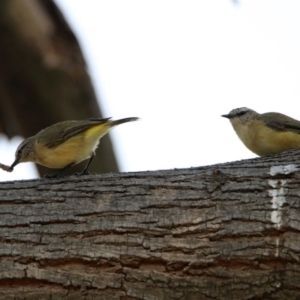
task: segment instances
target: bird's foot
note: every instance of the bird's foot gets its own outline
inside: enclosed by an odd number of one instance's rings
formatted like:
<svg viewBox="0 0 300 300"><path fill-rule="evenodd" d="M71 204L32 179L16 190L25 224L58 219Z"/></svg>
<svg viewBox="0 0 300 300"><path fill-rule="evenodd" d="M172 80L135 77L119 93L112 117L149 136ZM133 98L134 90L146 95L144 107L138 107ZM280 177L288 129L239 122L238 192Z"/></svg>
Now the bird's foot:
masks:
<svg viewBox="0 0 300 300"><path fill-rule="evenodd" d="M44 178L49 179L57 179L66 177L66 175L58 172L59 173L49 174L44 175Z"/></svg>
<svg viewBox="0 0 300 300"><path fill-rule="evenodd" d="M81 171L83 172L77 172L73 174L76 176L88 175L92 174L88 171Z"/></svg>

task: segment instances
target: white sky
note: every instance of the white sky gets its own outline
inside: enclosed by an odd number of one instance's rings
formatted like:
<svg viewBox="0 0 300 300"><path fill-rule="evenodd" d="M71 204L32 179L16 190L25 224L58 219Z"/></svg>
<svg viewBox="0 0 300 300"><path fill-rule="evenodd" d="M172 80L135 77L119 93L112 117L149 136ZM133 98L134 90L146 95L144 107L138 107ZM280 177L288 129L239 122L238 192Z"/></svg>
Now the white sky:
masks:
<svg viewBox="0 0 300 300"><path fill-rule="evenodd" d="M235 108L245 106L253 109L261 113L271 111L280 112L300 120L300 61L299 57L300 53L300 0L241 0L239 6L228 0L154 0L150 1L132 0L56 0L78 38L87 61L89 70L97 93L102 100L101 105L104 117L118 118L136 116L140 117L141 121L119 126L111 132L121 171L151 170L200 166L255 157L242 143L235 134L228 120L219 116ZM21 164L10 174L0 170L0 180L24 179L37 177L36 173L26 168L31 164ZM9 145L1 143L5 138L0 136L0 161L6 164L11 164L14 158L14 152L20 140Z"/></svg>

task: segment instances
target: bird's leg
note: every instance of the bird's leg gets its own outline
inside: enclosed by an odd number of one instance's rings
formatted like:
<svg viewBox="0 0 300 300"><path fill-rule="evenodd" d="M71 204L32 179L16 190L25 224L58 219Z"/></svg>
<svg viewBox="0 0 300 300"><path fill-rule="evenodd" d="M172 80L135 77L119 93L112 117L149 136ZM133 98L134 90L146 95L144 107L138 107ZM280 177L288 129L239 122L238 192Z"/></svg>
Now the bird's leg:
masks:
<svg viewBox="0 0 300 300"><path fill-rule="evenodd" d="M68 165L63 168L58 170L57 172L52 174L48 174L44 175L44 178L50 179L57 178L61 178L66 177L66 175L62 174L65 170L74 165L74 163L72 163Z"/></svg>
<svg viewBox="0 0 300 300"><path fill-rule="evenodd" d="M88 172L88 168L95 155L94 152L93 154L90 158L88 162L83 171L79 173L75 173L75 175L89 175L90 173Z"/></svg>

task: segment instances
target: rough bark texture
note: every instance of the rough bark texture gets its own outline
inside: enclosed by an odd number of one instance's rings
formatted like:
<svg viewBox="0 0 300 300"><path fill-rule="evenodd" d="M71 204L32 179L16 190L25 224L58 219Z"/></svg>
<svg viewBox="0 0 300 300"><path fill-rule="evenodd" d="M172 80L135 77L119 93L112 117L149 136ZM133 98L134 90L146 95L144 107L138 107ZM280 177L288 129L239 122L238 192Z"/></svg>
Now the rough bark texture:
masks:
<svg viewBox="0 0 300 300"><path fill-rule="evenodd" d="M300 201L299 171L297 167L300 152L292 151L272 158L256 159L198 168L149 172L94 175L52 180L44 179L27 181L5 182L0 184L0 299L198 299L300 299L300 265L299 261L300 241Z"/></svg>
<svg viewBox="0 0 300 300"><path fill-rule="evenodd" d="M94 117L102 117L84 58L77 40L58 8L52 0L0 0L0 7L0 133L5 133L9 138L19 134L25 138L34 135L44 128L61 121L77 119L84 119ZM90 168L91 172L116 172L118 168L110 140L107 136L102 139L98 154ZM82 171L84 163L74 167L71 172ZM46 168L39 166L39 170L42 175L49 172ZM13 162L3 162L9 165Z"/></svg>

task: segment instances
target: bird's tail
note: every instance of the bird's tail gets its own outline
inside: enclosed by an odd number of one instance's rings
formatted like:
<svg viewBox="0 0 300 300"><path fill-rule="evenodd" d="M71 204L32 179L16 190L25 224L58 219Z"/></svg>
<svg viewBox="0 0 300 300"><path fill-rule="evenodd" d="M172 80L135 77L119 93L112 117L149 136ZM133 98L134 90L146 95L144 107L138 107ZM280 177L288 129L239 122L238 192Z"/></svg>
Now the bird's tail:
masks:
<svg viewBox="0 0 300 300"><path fill-rule="evenodd" d="M130 118L125 118L117 120L111 121L112 125L114 126L124 123L134 121L136 121L140 119L137 117L128 117Z"/></svg>

